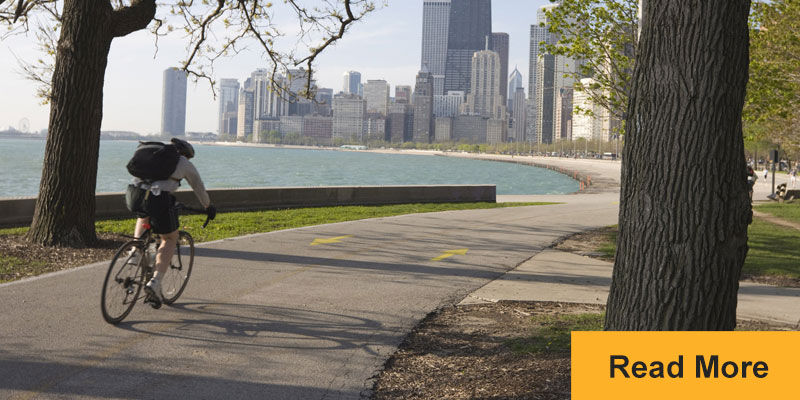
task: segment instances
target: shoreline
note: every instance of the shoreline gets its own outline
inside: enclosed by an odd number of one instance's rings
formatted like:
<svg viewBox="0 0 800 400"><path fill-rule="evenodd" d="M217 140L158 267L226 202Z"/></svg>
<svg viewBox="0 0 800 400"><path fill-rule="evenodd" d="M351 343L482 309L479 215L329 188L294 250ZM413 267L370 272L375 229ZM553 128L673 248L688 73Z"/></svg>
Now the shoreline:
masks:
<svg viewBox="0 0 800 400"><path fill-rule="evenodd" d="M574 195L581 194L619 191L620 183L621 161L613 160L540 156L475 153L452 151L408 149L384 148L370 148L361 150L345 149L329 146L278 145L272 144L235 142L198 142L202 144L212 146L248 147L282 149L326 150L331 151L365 152L385 154L436 156L450 157L499 162L506 162L526 165L551 170L567 176L579 182L579 190L570 194Z"/></svg>

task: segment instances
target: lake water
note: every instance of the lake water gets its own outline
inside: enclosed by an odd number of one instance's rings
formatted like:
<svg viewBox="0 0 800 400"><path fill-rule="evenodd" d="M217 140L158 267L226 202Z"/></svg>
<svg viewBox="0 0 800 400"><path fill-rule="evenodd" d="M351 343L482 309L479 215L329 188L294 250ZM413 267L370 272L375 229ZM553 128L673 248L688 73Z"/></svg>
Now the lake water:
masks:
<svg viewBox="0 0 800 400"><path fill-rule="evenodd" d="M578 183L567 176L549 170L517 164L435 156L375 153L371 152L195 145L197 155L193 160L208 188L304 186L401 185L442 184L496 184L498 194L563 194L578 191ZM26 139L0 139L0 197L37 196L40 180L45 141ZM122 192L131 178L125 167L137 145L134 141L101 141L98 168L97 192Z"/></svg>

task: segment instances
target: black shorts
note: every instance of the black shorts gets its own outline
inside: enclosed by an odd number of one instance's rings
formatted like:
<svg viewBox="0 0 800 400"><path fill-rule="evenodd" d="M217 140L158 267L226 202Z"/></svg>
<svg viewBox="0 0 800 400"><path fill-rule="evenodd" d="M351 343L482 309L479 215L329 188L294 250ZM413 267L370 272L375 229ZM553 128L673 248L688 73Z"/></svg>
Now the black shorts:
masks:
<svg viewBox="0 0 800 400"><path fill-rule="evenodd" d="M157 196L150 193L145 203L145 210L150 218L150 224L154 233L161 234L167 234L178 230L179 224L178 216L174 207L175 201L175 197L168 192L163 192Z"/></svg>

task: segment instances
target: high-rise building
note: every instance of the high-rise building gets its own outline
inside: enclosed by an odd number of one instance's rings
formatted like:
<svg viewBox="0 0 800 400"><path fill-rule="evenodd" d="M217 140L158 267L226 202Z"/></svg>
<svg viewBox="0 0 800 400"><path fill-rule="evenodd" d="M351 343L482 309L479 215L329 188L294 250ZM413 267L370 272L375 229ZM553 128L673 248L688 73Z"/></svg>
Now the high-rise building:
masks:
<svg viewBox="0 0 800 400"><path fill-rule="evenodd" d="M282 116L289 114L289 100L284 90L288 85L287 80L281 75L275 75L275 82L272 82L272 72L265 69L259 69L252 74L254 90L254 120L261 120L278 119Z"/></svg>
<svg viewBox="0 0 800 400"><path fill-rule="evenodd" d="M398 143L411 141L413 137L413 109L410 104L402 103L392 103L389 108L389 112L387 124L386 135L388 140L393 143Z"/></svg>
<svg viewBox="0 0 800 400"><path fill-rule="evenodd" d="M487 127L489 119L475 115L459 115L453 119L451 140L455 142L463 141L472 144L487 143Z"/></svg>
<svg viewBox="0 0 800 400"><path fill-rule="evenodd" d="M460 109L465 100L465 93L460 91L451 91L444 95L434 95L434 115L438 117L453 117L459 114Z"/></svg>
<svg viewBox="0 0 800 400"><path fill-rule="evenodd" d="M545 27L542 27L537 24L530 27L529 67L528 82L528 96L526 130L528 136L526 141L538 141L538 137L536 137L536 127L538 123L537 103L538 93L537 89L539 85L537 81L538 73L538 61L542 42L549 43L552 41L551 36Z"/></svg>
<svg viewBox="0 0 800 400"><path fill-rule="evenodd" d="M343 94L334 96L332 107L333 109L333 139L340 139L349 142L362 142L364 138L364 134L366 115L366 101L354 94Z"/></svg>
<svg viewBox="0 0 800 400"><path fill-rule="evenodd" d="M165 136L185 136L186 107L187 77L186 71L176 68L168 68L163 73L162 104L162 115L161 134Z"/></svg>
<svg viewBox="0 0 800 400"><path fill-rule="evenodd" d="M430 143L434 135L434 126L433 101L434 87L433 76L424 65L422 69L417 75L413 103L414 112L413 133L413 141L419 143Z"/></svg>
<svg viewBox="0 0 800 400"><path fill-rule="evenodd" d="M368 80L364 87L364 100L366 100L367 108L367 113L377 113L386 116L387 114L388 108L390 101L390 85L384 80Z"/></svg>
<svg viewBox="0 0 800 400"><path fill-rule="evenodd" d="M344 79L342 92L346 94L351 94L360 95L361 75L359 72L353 71L349 71L344 74Z"/></svg>
<svg viewBox="0 0 800 400"><path fill-rule="evenodd" d="M225 114L231 112L238 113L239 83L238 79L221 79L219 86L219 99L218 116L219 120L218 133L219 135L226 134L236 134L236 131L230 132L225 121Z"/></svg>
<svg viewBox="0 0 800 400"><path fill-rule="evenodd" d="M522 142L526 141L526 109L525 92L523 87L517 87L514 92L514 96L513 100L514 108L512 115L513 121L513 135L512 135L514 142Z"/></svg>
<svg viewBox="0 0 800 400"><path fill-rule="evenodd" d="M572 59L543 52L538 55L536 91L535 98L536 126L535 130L538 142L551 143L562 136L565 129L569 130L567 126L562 126L562 121L571 121L571 117L565 119L561 114L561 108L559 104L562 87L572 89L574 82L572 76L576 69L576 62ZM555 4L541 7L538 12L540 25L547 29L549 25L547 13L560 5ZM551 44L556 44L560 38L556 35L551 34L546 40Z"/></svg>
<svg viewBox="0 0 800 400"><path fill-rule="evenodd" d="M251 89L242 89L239 94L238 104L237 129L237 138L242 139L246 138L248 136L252 136L254 131L254 91Z"/></svg>
<svg viewBox="0 0 800 400"><path fill-rule="evenodd" d="M507 106L508 110L513 114L516 109L514 102L516 98L516 92L518 88L523 88L523 78L521 74L516 67L509 77L509 82L507 90L508 95Z"/></svg>
<svg viewBox="0 0 800 400"><path fill-rule="evenodd" d="M313 111L314 110L313 114L321 116L331 116L332 105L333 95L333 89L327 88L321 88L317 90Z"/></svg>
<svg viewBox="0 0 800 400"><path fill-rule="evenodd" d="M554 129L554 141L561 140L571 140L573 115L572 111L573 107L573 97L574 89L571 87L560 87L555 95L555 106Z"/></svg>
<svg viewBox="0 0 800 400"><path fill-rule="evenodd" d="M554 74L555 68L555 58L553 55L541 53L537 61L537 71L536 88L537 96L534 100L535 104L535 134L534 141L538 143L552 143L553 139L555 95L554 97L555 78Z"/></svg>
<svg viewBox="0 0 800 400"><path fill-rule="evenodd" d="M506 120L506 107L505 102L500 94L501 81L500 78L500 57L496 52L489 50L486 50L474 53L471 69L471 90L467 97L465 108L466 114L473 115L479 115L486 118L501 119Z"/></svg>
<svg viewBox="0 0 800 400"><path fill-rule="evenodd" d="M510 92L507 90L508 80L509 56L509 35L506 33L496 33L492 33L491 45L490 49L498 53L500 60L500 95L502 96L504 103L508 100Z"/></svg>
<svg viewBox="0 0 800 400"><path fill-rule="evenodd" d="M423 5L422 55L421 60L421 68L427 66L433 77L435 95L444 95L445 68L447 56L448 42L448 32L451 2L450 0L424 0Z"/></svg>
<svg viewBox="0 0 800 400"><path fill-rule="evenodd" d="M413 88L408 85L397 85L395 88L395 102L400 103L404 102L408 104L412 104L412 92Z"/></svg>
<svg viewBox="0 0 800 400"><path fill-rule="evenodd" d="M445 80L444 91L463 91L468 93L470 89L470 75L473 53L486 49L491 39L492 32L491 9L491 0L451 0L448 28L447 57L445 67Z"/></svg>
<svg viewBox="0 0 800 400"><path fill-rule="evenodd" d="M303 136L312 138L313 142L319 144L328 145L332 144L332 140L333 118L326 116L305 116L303 119Z"/></svg>
<svg viewBox="0 0 800 400"><path fill-rule="evenodd" d="M435 142L448 142L452 140L452 130L453 118L449 117L436 117L435 122Z"/></svg>

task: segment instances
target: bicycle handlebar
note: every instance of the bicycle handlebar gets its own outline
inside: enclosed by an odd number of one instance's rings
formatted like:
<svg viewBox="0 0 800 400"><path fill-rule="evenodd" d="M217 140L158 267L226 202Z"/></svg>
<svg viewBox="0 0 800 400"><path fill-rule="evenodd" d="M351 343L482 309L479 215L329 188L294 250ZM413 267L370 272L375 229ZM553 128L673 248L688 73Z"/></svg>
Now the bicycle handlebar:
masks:
<svg viewBox="0 0 800 400"><path fill-rule="evenodd" d="M201 228L206 228L210 221L211 221L210 216L207 211L208 210L203 209L190 207L178 202L175 202L174 209L187 211L195 213L208 215L206 219Z"/></svg>

